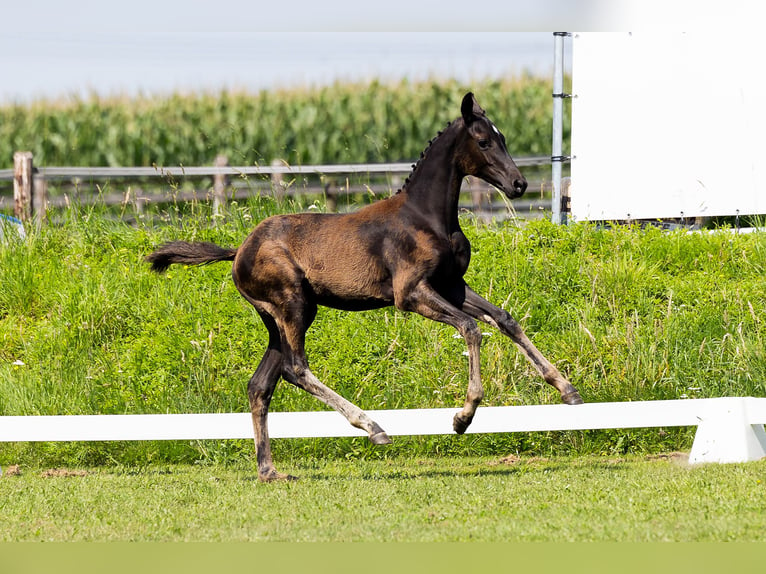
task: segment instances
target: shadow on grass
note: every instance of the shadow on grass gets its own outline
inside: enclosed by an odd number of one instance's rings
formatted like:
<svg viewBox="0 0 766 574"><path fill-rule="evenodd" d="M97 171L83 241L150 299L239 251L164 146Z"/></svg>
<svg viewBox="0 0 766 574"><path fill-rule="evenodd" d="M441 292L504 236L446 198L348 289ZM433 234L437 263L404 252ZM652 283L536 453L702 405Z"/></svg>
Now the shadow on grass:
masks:
<svg viewBox="0 0 766 574"><path fill-rule="evenodd" d="M586 472L603 471L618 473L626 472L632 464L640 462L644 458L637 458L636 461L620 458L607 459L602 461L587 457L581 460L569 459L551 459L536 457L525 459L516 457L500 459L467 462L457 456L454 461L456 468L446 468L453 460L448 458L438 460L414 461L402 461L402 465L397 465L395 461L361 461L357 467L351 462L338 463L333 461L301 468L300 464L285 465L301 479L314 482L321 481L339 481L349 480L374 481L387 480L396 481L440 478L457 479L476 479L488 477L513 477L531 474L545 474L567 472L580 469Z"/></svg>

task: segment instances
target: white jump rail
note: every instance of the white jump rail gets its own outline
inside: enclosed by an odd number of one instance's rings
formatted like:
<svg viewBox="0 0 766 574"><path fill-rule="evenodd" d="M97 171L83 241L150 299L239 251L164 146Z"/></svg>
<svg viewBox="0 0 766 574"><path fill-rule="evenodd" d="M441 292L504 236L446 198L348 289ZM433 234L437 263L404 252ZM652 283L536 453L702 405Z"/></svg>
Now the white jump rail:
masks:
<svg viewBox="0 0 766 574"><path fill-rule="evenodd" d="M696 426L697 430L689 460L691 464L714 462L722 463L751 461L766 457L766 398L729 397L724 398L600 403L588 403L576 406L554 405L480 407L467 433L487 433ZM0 442L151 440L188 440L253 438L250 413L216 413L209 414L62 415L58 416L0 416ZM272 438L297 438L365 436L364 432L351 426L341 415L333 411L313 412L274 412L269 414L269 431ZM454 408L366 411L391 435L419 435L452 434L452 418L460 409Z"/></svg>

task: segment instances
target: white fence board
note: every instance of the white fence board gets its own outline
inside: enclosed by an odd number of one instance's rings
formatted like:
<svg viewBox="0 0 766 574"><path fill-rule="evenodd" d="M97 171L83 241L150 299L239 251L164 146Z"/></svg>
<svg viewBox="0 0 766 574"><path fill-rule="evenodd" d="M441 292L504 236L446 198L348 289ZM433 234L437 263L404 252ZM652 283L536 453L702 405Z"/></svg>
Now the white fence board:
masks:
<svg viewBox="0 0 766 574"><path fill-rule="evenodd" d="M695 441L694 462L752 460L766 455L766 437L762 426L766 421L766 398L734 398L603 403L588 403L576 406L550 405L480 407L467 433L519 432L687 426L706 426L704 441ZM0 442L54 441L170 440L236 439L253 438L250 413L215 413L209 414L66 415L58 416L0 416ZM351 426L341 415L333 411L292 413L276 412L268 414L271 438L341 437L364 436L364 432ZM390 435L415 435L452 434L452 419L459 408L377 410L367 411Z"/></svg>

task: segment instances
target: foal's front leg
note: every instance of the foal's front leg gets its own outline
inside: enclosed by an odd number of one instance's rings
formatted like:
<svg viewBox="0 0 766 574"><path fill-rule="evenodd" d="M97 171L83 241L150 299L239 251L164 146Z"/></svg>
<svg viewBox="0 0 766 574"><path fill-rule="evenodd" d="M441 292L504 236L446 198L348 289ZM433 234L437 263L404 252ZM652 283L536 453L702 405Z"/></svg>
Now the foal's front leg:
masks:
<svg viewBox="0 0 766 574"><path fill-rule="evenodd" d="M469 286L465 284L465 297L462 304L462 309L471 316L493 326L512 339L527 358L545 380L559 391L563 402L571 405L582 404L583 400L577 390L558 370L554 365L549 362L527 337L516 320L509 313L485 300L473 291Z"/></svg>
<svg viewBox="0 0 766 574"><path fill-rule="evenodd" d="M456 328L465 341L468 349L469 369L469 384L463 409L454 416L453 427L456 433L463 434L472 421L478 406L483 398L484 394L480 372L480 348L482 336L475 320L439 294L425 281L421 281L411 292L407 293L397 305L404 310L414 311L423 316L436 321L450 325Z"/></svg>

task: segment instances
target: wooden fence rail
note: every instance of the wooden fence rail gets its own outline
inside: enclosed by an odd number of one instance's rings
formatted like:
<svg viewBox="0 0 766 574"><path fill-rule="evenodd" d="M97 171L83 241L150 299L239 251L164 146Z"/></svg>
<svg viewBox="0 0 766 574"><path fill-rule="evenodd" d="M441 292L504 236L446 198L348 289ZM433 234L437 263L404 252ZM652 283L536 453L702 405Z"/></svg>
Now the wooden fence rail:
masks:
<svg viewBox="0 0 766 574"><path fill-rule="evenodd" d="M214 213L220 213L228 197L227 188L233 189L232 196L239 197L246 196L249 190L236 183L253 176L268 178L271 191L277 195L296 193L325 193L328 197L328 208L333 211L338 190L331 190L331 181L333 177L356 174L360 175L392 176L396 182L411 172L413 163L344 164L295 166L276 160L270 165L230 166L225 156L218 156L213 166L131 167L35 167L31 152L16 152L14 156L14 168L0 170L0 182L13 180L14 204L14 216L23 221L35 220L38 224L45 220L48 207L62 204L62 199L48 198L47 183L54 181L84 181L120 179L134 180L155 178L176 181L182 178L213 178L212 193ZM284 183L286 176L309 176L318 176L321 183L313 187L302 188L296 191ZM550 157L538 156L520 158L515 161L521 167L551 164ZM474 207L482 203L481 194L488 190L473 180L464 190L472 194ZM107 203L124 201L125 193L99 199ZM546 207L541 199L526 206L530 209ZM196 197L196 193L182 194L180 200ZM368 186L369 190L374 192L383 191L380 186L374 189ZM151 196L136 199L151 200Z"/></svg>

